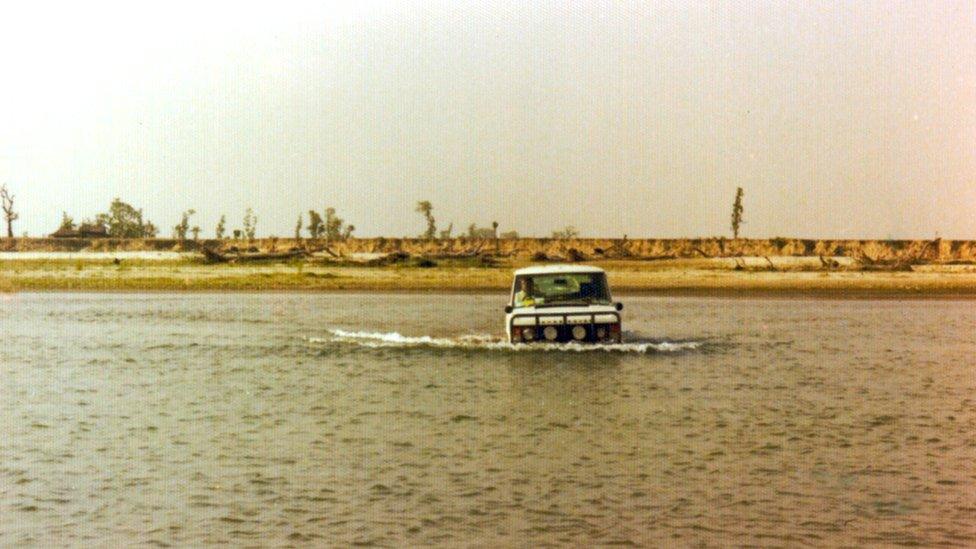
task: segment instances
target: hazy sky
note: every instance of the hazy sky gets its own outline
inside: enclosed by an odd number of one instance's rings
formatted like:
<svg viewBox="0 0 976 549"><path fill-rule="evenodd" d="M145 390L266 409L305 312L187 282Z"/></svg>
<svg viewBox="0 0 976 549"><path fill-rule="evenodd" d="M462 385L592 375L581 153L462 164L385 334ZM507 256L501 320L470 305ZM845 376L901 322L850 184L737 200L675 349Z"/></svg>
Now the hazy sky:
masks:
<svg viewBox="0 0 976 549"><path fill-rule="evenodd" d="M210 236L221 212L238 228L246 206L256 209L259 234L291 235L298 212L334 206L366 236L419 234L425 225L412 206L428 198L440 223L462 229L473 221L536 236L570 224L591 236L671 237L727 234L735 186L745 187L745 236L976 238L976 2L852 2L731 2L523 2L265 3L157 2L151 7L89 1L71 5L18 2L4 8L0 24L0 177L17 195L22 216L14 231L40 235L55 230L63 209L79 219L105 210L115 195L143 208L167 237L183 209L196 208L195 222Z"/></svg>

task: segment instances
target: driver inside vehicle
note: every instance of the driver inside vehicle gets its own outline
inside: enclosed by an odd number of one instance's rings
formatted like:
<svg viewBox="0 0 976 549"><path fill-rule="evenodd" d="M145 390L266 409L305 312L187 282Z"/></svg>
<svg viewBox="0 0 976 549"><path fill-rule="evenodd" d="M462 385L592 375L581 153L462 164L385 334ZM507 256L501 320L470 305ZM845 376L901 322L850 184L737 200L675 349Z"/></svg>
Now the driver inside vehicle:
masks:
<svg viewBox="0 0 976 549"><path fill-rule="evenodd" d="M519 290L515 294L515 307L530 307L535 305L535 300L533 296L533 290L531 278L522 278L519 282Z"/></svg>

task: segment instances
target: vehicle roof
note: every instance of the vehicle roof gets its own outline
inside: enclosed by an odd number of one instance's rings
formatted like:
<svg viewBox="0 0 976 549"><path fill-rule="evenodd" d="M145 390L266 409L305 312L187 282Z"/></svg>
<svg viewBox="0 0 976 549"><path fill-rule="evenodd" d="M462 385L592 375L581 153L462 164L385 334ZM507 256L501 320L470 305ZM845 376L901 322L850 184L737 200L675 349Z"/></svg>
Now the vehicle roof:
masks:
<svg viewBox="0 0 976 549"><path fill-rule="evenodd" d="M514 276L527 275L532 275L570 273L602 273L605 271L601 268L585 265L555 265L533 266L519 269L514 272Z"/></svg>

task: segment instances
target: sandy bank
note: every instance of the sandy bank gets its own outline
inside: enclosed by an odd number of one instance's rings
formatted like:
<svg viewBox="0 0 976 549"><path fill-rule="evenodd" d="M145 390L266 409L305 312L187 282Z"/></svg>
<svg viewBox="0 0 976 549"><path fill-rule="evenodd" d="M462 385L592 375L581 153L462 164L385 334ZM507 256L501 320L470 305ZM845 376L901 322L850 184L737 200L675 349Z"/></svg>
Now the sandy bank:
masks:
<svg viewBox="0 0 976 549"><path fill-rule="evenodd" d="M0 251L20 252L100 252L141 251L174 252L199 250L203 246L220 249L253 247L262 250L286 250L297 247L319 248L327 245L337 255L404 253L414 255L483 254L520 260L547 257L555 260L577 258L589 261L643 259L658 260L744 256L797 257L842 257L878 260L915 259L927 262L976 262L976 240L901 240L770 238L766 239L731 239L715 237L710 238L649 239L645 238L590 238L556 239L545 238L489 239L458 238L429 240L413 238L352 238L344 241L330 242L288 238L265 238L252 241L216 240L181 241L170 239L150 239L22 238L0 239Z"/></svg>
<svg viewBox="0 0 976 549"><path fill-rule="evenodd" d="M191 252L163 251L138 251L118 250L115 251L0 251L0 261L52 260L81 261L101 261L128 260L159 261L164 260L173 261L191 258L198 254Z"/></svg>
<svg viewBox="0 0 976 549"><path fill-rule="evenodd" d="M432 268L395 265L379 267L339 266L326 263L209 264L185 259L167 260L123 259L116 263L101 256L90 261L73 256L69 259L0 260L0 291L323 291L430 292L508 292L513 269L530 264L526 261L504 261L495 267L474 266L442 261ZM963 265L936 265L918 266L907 272L822 271L816 268L820 261L807 258L773 257L768 261L764 258L748 258L737 262L727 259L643 261L623 260L589 262L607 269L613 290L616 294L641 293L664 295L777 296L799 295L825 297L976 297L976 267Z"/></svg>

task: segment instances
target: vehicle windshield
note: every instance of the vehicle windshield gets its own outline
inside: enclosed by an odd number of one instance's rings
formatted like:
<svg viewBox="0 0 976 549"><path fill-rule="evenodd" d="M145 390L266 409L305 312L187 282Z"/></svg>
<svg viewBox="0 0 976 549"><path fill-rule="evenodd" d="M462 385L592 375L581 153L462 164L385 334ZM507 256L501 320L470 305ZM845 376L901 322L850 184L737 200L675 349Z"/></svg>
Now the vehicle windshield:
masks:
<svg viewBox="0 0 976 549"><path fill-rule="evenodd" d="M556 274L522 275L516 277L512 302L515 307L525 307L553 305L582 304L609 304L611 300L604 273L560 273Z"/></svg>

